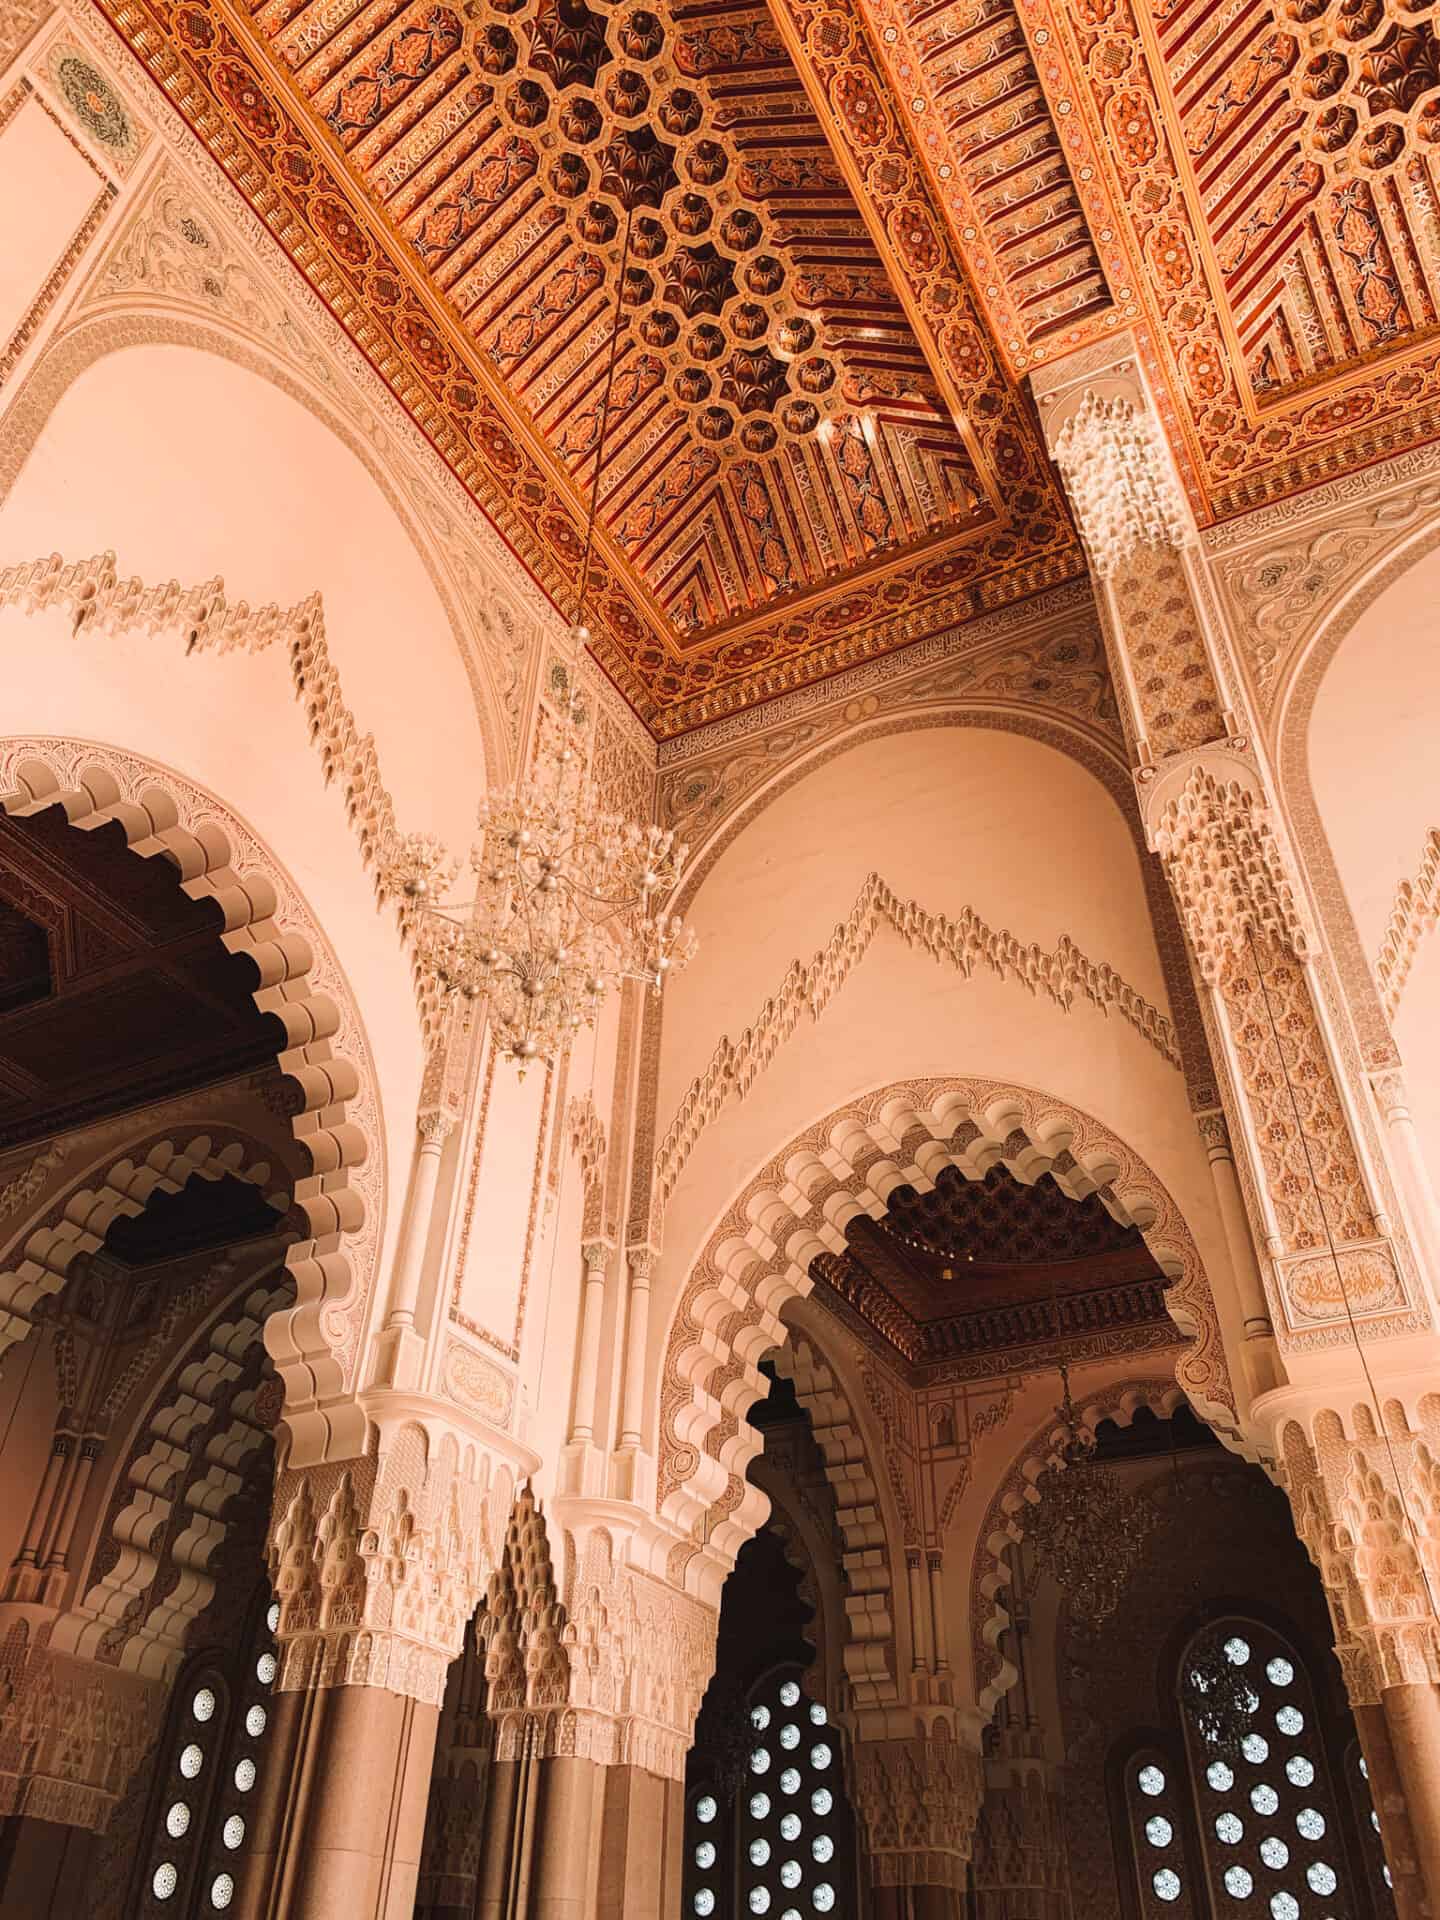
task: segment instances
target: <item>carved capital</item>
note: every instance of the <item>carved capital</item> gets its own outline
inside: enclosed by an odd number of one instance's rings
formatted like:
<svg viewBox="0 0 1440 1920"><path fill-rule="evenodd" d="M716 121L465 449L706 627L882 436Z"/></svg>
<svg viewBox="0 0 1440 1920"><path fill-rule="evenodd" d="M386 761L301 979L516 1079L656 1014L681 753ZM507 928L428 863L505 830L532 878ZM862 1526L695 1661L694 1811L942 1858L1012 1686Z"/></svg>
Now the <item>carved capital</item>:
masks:
<svg viewBox="0 0 1440 1920"><path fill-rule="evenodd" d="M1197 1115L1197 1127L1202 1141L1211 1160L1232 1157L1232 1146L1228 1124L1222 1112L1215 1110Z"/></svg>
<svg viewBox="0 0 1440 1920"><path fill-rule="evenodd" d="M456 1116L444 1108L436 1107L421 1112L417 1117L417 1128L423 1148L440 1149L456 1125Z"/></svg>
<svg viewBox="0 0 1440 1920"><path fill-rule="evenodd" d="M982 1757L954 1739L917 1735L911 1738L860 1742L853 1748L851 1797L860 1820L874 1886L941 1886L963 1889L983 1787Z"/></svg>
<svg viewBox="0 0 1440 1920"><path fill-rule="evenodd" d="M589 1276L598 1276L607 1266L612 1250L609 1244L600 1241L586 1243L582 1249L582 1259Z"/></svg>
<svg viewBox="0 0 1440 1920"><path fill-rule="evenodd" d="M443 1701L447 1671L497 1564L512 1484L508 1467L476 1466L473 1447L462 1469L454 1440L436 1438L408 1421L395 1430L375 1455L308 1468L287 1468L278 1476L268 1553L272 1580L279 1602L280 1690L349 1685L379 1686L437 1707Z"/></svg>
<svg viewBox="0 0 1440 1920"><path fill-rule="evenodd" d="M648 1289L653 1271L655 1256L654 1251L648 1247L631 1247L626 1254L632 1288L636 1290Z"/></svg>

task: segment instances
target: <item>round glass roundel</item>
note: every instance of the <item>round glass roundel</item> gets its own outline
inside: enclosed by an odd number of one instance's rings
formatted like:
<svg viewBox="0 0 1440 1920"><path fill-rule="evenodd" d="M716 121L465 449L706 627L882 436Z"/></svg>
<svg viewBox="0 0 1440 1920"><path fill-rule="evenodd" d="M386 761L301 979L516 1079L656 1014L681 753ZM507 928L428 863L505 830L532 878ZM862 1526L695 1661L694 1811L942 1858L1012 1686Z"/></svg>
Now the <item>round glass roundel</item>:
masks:
<svg viewBox="0 0 1440 1920"><path fill-rule="evenodd" d="M1253 1878L1248 1870L1240 1866L1232 1866L1224 1873L1224 1884L1227 1892L1237 1899L1247 1898L1253 1892Z"/></svg>
<svg viewBox="0 0 1440 1920"><path fill-rule="evenodd" d="M192 1818L189 1805L182 1801L176 1801L167 1811L165 1823L167 1833L174 1838L181 1838L188 1830Z"/></svg>
<svg viewBox="0 0 1440 1920"><path fill-rule="evenodd" d="M1284 1841L1275 1836L1267 1836L1260 1843L1260 1856L1265 1865L1277 1871L1285 1867L1289 1860L1289 1848Z"/></svg>
<svg viewBox="0 0 1440 1920"><path fill-rule="evenodd" d="M748 1897L748 1904L751 1912L758 1915L762 1915L768 1912L771 1902L771 1895L768 1889L763 1887L755 1887L750 1890Z"/></svg>
<svg viewBox="0 0 1440 1920"><path fill-rule="evenodd" d="M1246 1735L1242 1743L1242 1751L1246 1760L1254 1764L1262 1764L1268 1756L1269 1750L1267 1741L1260 1734L1252 1733Z"/></svg>
<svg viewBox="0 0 1440 1920"><path fill-rule="evenodd" d="M1164 1868L1157 1871L1152 1877L1152 1886L1158 1898L1167 1902L1171 1902L1178 1898L1181 1890L1181 1884L1178 1876L1170 1868Z"/></svg>
<svg viewBox="0 0 1440 1920"><path fill-rule="evenodd" d="M164 1900L173 1896L178 1885L178 1871L171 1862L163 1862L156 1870L152 1878L152 1891L157 1899Z"/></svg>
<svg viewBox="0 0 1440 1920"><path fill-rule="evenodd" d="M272 1602L267 1610L266 1621L269 1631L273 1633L278 1630L280 1619L280 1606L278 1602Z"/></svg>
<svg viewBox="0 0 1440 1920"><path fill-rule="evenodd" d="M749 1760L750 1770L757 1775L762 1775L769 1770L771 1763L771 1757L767 1749L758 1748L752 1751Z"/></svg>
<svg viewBox="0 0 1440 1920"><path fill-rule="evenodd" d="M1272 1685L1280 1689L1288 1686L1294 1681L1294 1670L1292 1664L1286 1659L1277 1655L1267 1663L1266 1674Z"/></svg>
<svg viewBox="0 0 1440 1920"><path fill-rule="evenodd" d="M717 1851L713 1842L706 1840L699 1843L695 1849L694 1856L695 1864L703 1870L708 1870L714 1866L717 1856Z"/></svg>
<svg viewBox="0 0 1440 1920"><path fill-rule="evenodd" d="M801 1784L801 1777L798 1770L792 1766L783 1770L780 1776L779 1784L783 1792L788 1795L798 1792Z"/></svg>
<svg viewBox="0 0 1440 1920"><path fill-rule="evenodd" d="M800 1688L796 1682L790 1680L782 1684L780 1691L780 1698L781 1704L787 1707L794 1707L800 1700Z"/></svg>
<svg viewBox="0 0 1440 1920"><path fill-rule="evenodd" d="M199 1775L204 1763L204 1752L198 1744L192 1742L182 1750L178 1762L179 1770L185 1779L194 1779Z"/></svg>
<svg viewBox="0 0 1440 1920"><path fill-rule="evenodd" d="M1218 1815L1214 1823L1217 1836L1224 1844L1231 1845L1238 1844L1243 1837L1244 1831L1243 1822L1233 1813L1228 1811Z"/></svg>
<svg viewBox="0 0 1440 1920"><path fill-rule="evenodd" d="M248 1792L253 1788L257 1775L255 1761L246 1755L236 1764L233 1777L235 1786L242 1793Z"/></svg>
<svg viewBox="0 0 1440 1920"><path fill-rule="evenodd" d="M780 1866L780 1876L782 1884L787 1890L793 1890L800 1885L802 1878L802 1870L798 1862L793 1859L788 1859Z"/></svg>
<svg viewBox="0 0 1440 1920"><path fill-rule="evenodd" d="M1282 1891L1272 1896L1270 1902L1271 1912L1275 1920L1299 1920L1299 1904L1290 1893Z"/></svg>
<svg viewBox="0 0 1440 1920"><path fill-rule="evenodd" d="M752 1727L757 1731L763 1731L769 1726L771 1718L770 1712L767 1706L760 1704L752 1708L750 1716Z"/></svg>
<svg viewBox="0 0 1440 1920"><path fill-rule="evenodd" d="M1314 1765L1304 1755L1293 1755L1286 1761L1285 1770L1287 1778L1294 1786L1307 1787L1313 1783L1315 1776Z"/></svg>
<svg viewBox="0 0 1440 1920"><path fill-rule="evenodd" d="M229 1873L221 1873L214 1878L210 1890L210 1903L215 1910L226 1910L232 1902L235 1890L235 1882Z"/></svg>
<svg viewBox="0 0 1440 1920"><path fill-rule="evenodd" d="M823 1770L831 1764L832 1752L830 1746L824 1742L819 1742L810 1749L810 1764L817 1770Z"/></svg>
<svg viewBox="0 0 1440 1920"><path fill-rule="evenodd" d="M1215 1792L1227 1792L1234 1784L1234 1772L1224 1761L1214 1761L1207 1767L1206 1778L1209 1785Z"/></svg>
<svg viewBox="0 0 1440 1920"><path fill-rule="evenodd" d="M811 1895L812 1906L819 1912L829 1912L834 1908L836 1896L833 1886L826 1882L817 1883Z"/></svg>
<svg viewBox="0 0 1440 1920"><path fill-rule="evenodd" d="M1328 1896L1336 1891L1337 1877L1333 1869L1326 1862L1313 1862L1307 1869L1306 1876L1308 1884L1314 1892L1322 1896Z"/></svg>
<svg viewBox="0 0 1440 1920"><path fill-rule="evenodd" d="M1379 1818L1373 1807L1370 1812L1370 1820L1373 1830L1378 1834L1381 1830Z"/></svg>
<svg viewBox="0 0 1440 1920"><path fill-rule="evenodd" d="M1236 1635L1226 1640L1223 1650L1228 1660L1235 1666L1242 1666L1248 1663L1251 1655L1250 1645L1243 1637Z"/></svg>
<svg viewBox="0 0 1440 1920"><path fill-rule="evenodd" d="M1314 1840L1322 1838L1326 1830L1326 1822L1323 1815L1315 1808L1307 1807L1297 1813L1295 1823L1298 1831L1303 1838Z"/></svg>
<svg viewBox="0 0 1440 1920"><path fill-rule="evenodd" d="M232 1814L226 1821L222 1830L222 1841L226 1848L233 1851L242 1844L245 1834L245 1820L238 1814Z"/></svg>
<svg viewBox="0 0 1440 1920"><path fill-rule="evenodd" d="M700 1888L693 1897L692 1905L695 1913L702 1920L706 1920L714 1913L716 1902L715 1892L708 1888Z"/></svg>
<svg viewBox="0 0 1440 1920"><path fill-rule="evenodd" d="M802 1824L798 1815L793 1812L788 1812L782 1816L780 1823L781 1837L788 1841L792 1841L799 1837Z"/></svg>
<svg viewBox="0 0 1440 1920"><path fill-rule="evenodd" d="M1288 1736L1296 1736L1304 1729L1304 1715L1296 1707L1286 1704L1275 1714L1276 1724L1280 1732Z"/></svg>
<svg viewBox="0 0 1440 1920"><path fill-rule="evenodd" d="M258 1738L265 1730L268 1718L265 1707L255 1704L248 1709L245 1720L246 1732L253 1738Z"/></svg>
<svg viewBox="0 0 1440 1920"><path fill-rule="evenodd" d="M792 1907L784 1910L780 1916L780 1920L802 1920L799 1910Z"/></svg>
<svg viewBox="0 0 1440 1920"><path fill-rule="evenodd" d="M749 1804L749 1810L753 1818L760 1820L768 1816L771 1808L771 1802L768 1794L760 1792L752 1795ZM702 1819L714 1818L713 1812L709 1815L700 1815Z"/></svg>
<svg viewBox="0 0 1440 1920"><path fill-rule="evenodd" d="M811 1848L812 1856L816 1862L823 1865L828 1863L834 1856L834 1841L829 1835L821 1834L812 1841Z"/></svg>
<svg viewBox="0 0 1440 1920"><path fill-rule="evenodd" d="M195 1694L192 1701L192 1712L195 1719L202 1723L208 1722L214 1715L217 1703L215 1693L209 1687L201 1687Z"/></svg>
<svg viewBox="0 0 1440 1920"><path fill-rule="evenodd" d="M261 1684L268 1686L274 1681L279 1666L274 1654L268 1651L261 1654L256 1663L256 1675Z"/></svg>
<svg viewBox="0 0 1440 1920"><path fill-rule="evenodd" d="M831 1811L833 1803L832 1795L828 1788L821 1787L812 1791L810 1803L812 1810L817 1816L824 1817Z"/></svg>
<svg viewBox="0 0 1440 1920"><path fill-rule="evenodd" d="M817 1726L824 1726L826 1719L826 1712L824 1706L817 1702L811 1702L809 1709L809 1716L811 1723Z"/></svg>
<svg viewBox="0 0 1440 1920"><path fill-rule="evenodd" d="M781 1746L788 1750L792 1750L799 1745L800 1737L800 1727L792 1721L781 1728L779 1736Z"/></svg>
<svg viewBox="0 0 1440 1920"><path fill-rule="evenodd" d="M1165 1790L1166 1778L1162 1770L1153 1764L1147 1764L1141 1768L1137 1777L1137 1783L1141 1791L1149 1796L1157 1796Z"/></svg>
<svg viewBox="0 0 1440 1920"><path fill-rule="evenodd" d="M749 1843L748 1853L751 1864L757 1866L763 1866L768 1863L771 1853L769 1842L763 1838L756 1838Z"/></svg>
<svg viewBox="0 0 1440 1920"><path fill-rule="evenodd" d="M1157 1815L1149 1818L1144 1825L1147 1839L1152 1846L1163 1848L1169 1845L1173 1837L1173 1829L1170 1821L1163 1816Z"/></svg>
<svg viewBox="0 0 1440 1920"><path fill-rule="evenodd" d="M715 1820L718 1810L717 1802L713 1796L707 1795L702 1795L695 1804L695 1816L703 1824L707 1824Z"/></svg>
<svg viewBox="0 0 1440 1920"><path fill-rule="evenodd" d="M1262 1815L1273 1815L1278 1807L1278 1796L1274 1788L1267 1783L1261 1782L1251 1789L1250 1799L1253 1808Z"/></svg>

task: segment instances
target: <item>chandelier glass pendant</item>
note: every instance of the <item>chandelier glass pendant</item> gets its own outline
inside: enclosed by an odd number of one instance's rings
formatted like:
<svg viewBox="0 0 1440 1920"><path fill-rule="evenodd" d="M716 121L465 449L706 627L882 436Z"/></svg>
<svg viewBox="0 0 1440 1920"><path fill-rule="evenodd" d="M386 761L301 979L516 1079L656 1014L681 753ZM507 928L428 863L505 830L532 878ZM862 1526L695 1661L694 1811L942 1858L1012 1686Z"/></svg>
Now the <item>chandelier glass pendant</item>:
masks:
<svg viewBox="0 0 1440 1920"><path fill-rule="evenodd" d="M416 908L415 949L421 965L442 993L470 1002L486 995L491 1030L500 1049L523 1070L534 1060L554 1061L581 1027L592 1024L612 982L638 980L655 992L694 955L695 939L667 907L689 851L668 831L588 808L583 745L587 713L576 670L590 636L585 621L593 562L597 516L635 208L659 205L667 183L655 180L643 132L631 136L603 185L624 208L625 224L599 419L575 618L569 630L571 657L553 677L564 702L558 715L540 717L545 731L531 781L487 797L479 808L480 839L469 856L477 887L473 899L455 904L444 899L457 867L433 836L411 836L394 843L385 879Z"/></svg>

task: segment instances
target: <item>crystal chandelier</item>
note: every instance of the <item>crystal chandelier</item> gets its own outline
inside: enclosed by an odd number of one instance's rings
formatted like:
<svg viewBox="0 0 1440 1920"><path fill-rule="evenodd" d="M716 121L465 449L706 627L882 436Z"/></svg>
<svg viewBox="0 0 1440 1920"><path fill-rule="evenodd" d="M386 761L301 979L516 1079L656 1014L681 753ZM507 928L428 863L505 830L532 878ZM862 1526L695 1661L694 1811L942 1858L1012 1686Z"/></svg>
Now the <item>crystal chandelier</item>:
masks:
<svg viewBox="0 0 1440 1920"><path fill-rule="evenodd" d="M1095 1434L1082 1428L1072 1402L1067 1365L1059 1363L1063 1399L1056 1410L1063 1432L1056 1459L1037 1476L1038 1504L1028 1513L1024 1538L1033 1550L1037 1566L1050 1573L1065 1595L1076 1623L1093 1628L1103 1625L1117 1610L1126 1584L1138 1559L1153 1516L1146 1501L1125 1495L1115 1479L1098 1460Z"/></svg>
<svg viewBox="0 0 1440 1920"><path fill-rule="evenodd" d="M1179 1683L1180 1702L1193 1731L1209 1757L1234 1763L1242 1757L1243 1743L1260 1703L1237 1663L1231 1657L1229 1644L1218 1631L1212 1631L1199 1641L1187 1657Z"/></svg>
<svg viewBox="0 0 1440 1920"><path fill-rule="evenodd" d="M469 855L477 886L472 900L452 903L445 898L458 867L433 835L396 838L383 861L385 885L412 903L416 958L441 993L470 1003L486 995L491 1029L501 1050L523 1070L534 1060L553 1061L582 1026L592 1024L608 989L616 980L635 979L659 994L668 975L688 963L696 943L667 905L689 852L670 832L587 808L582 747L587 714L575 671L590 636L585 621L634 211L637 206L658 206L666 186L638 163L618 170L607 188L626 211L574 623L568 631L572 657L558 672L564 708L549 724L530 784L490 795L479 808L480 840Z"/></svg>
<svg viewBox="0 0 1440 1920"><path fill-rule="evenodd" d="M456 903L443 898L455 876L454 863L434 838L414 835L395 844L389 864L388 881L418 909L414 943L417 957L442 994L470 1002L487 995L491 1029L502 1052L524 1070L533 1060L553 1061L581 1026L592 1024L611 984L626 979L641 981L654 992L694 954L694 938L665 907L689 851L672 833L585 808L581 756L573 740L580 703L574 701L530 787L512 787L482 801L478 817L481 836L469 858L477 882L473 899Z"/></svg>

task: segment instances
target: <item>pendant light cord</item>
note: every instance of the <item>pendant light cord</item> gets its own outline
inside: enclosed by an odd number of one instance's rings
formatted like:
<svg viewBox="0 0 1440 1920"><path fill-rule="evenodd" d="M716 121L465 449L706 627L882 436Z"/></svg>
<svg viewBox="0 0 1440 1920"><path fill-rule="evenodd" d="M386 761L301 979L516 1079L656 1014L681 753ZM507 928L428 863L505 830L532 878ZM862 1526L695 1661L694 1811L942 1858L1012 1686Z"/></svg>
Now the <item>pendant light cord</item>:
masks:
<svg viewBox="0 0 1440 1920"><path fill-rule="evenodd" d="M1291 1108L1340 1291L1348 1326L1370 1397L1380 1435L1384 1441L1394 1483L1415 1556L1431 1617L1440 1627L1440 1618L1411 1509L1399 1470L1394 1447L1356 1321L1350 1296L1337 1249L1285 1053L1252 929L1247 926L1247 941Z"/></svg>

